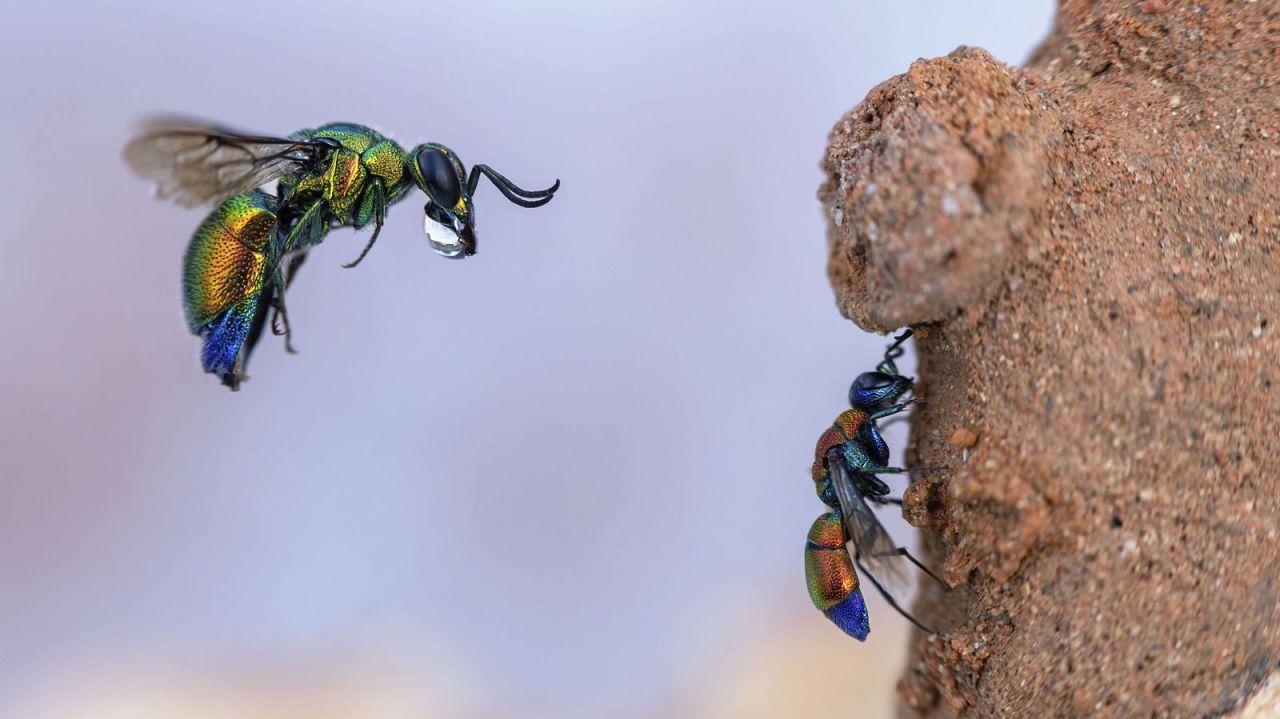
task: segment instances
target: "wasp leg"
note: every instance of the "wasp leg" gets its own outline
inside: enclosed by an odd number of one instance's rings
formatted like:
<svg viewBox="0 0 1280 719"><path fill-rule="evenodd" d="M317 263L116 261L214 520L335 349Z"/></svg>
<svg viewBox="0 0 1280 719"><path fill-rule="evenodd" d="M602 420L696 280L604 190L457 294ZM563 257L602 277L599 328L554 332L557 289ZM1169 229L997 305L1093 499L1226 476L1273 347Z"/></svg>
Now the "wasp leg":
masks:
<svg viewBox="0 0 1280 719"><path fill-rule="evenodd" d="M286 290L296 276L298 270L306 258L306 251L301 251L291 257L286 275L278 265L273 274L271 306L273 310L271 321L272 333L277 336L283 335L285 339L286 351L291 354L297 353L291 342L291 330L288 320L284 296ZM324 199L319 199L310 205L295 221L280 246L281 257L290 255L305 232L306 244L314 244L326 230L320 223L325 205Z"/></svg>
<svg viewBox="0 0 1280 719"><path fill-rule="evenodd" d="M866 495L866 499L874 503L882 505L889 504L901 507L903 504L903 500L899 498L889 497L884 497L873 495Z"/></svg>
<svg viewBox="0 0 1280 719"><path fill-rule="evenodd" d="M887 591L867 568L862 564L860 554L854 558L855 564L873 585L890 606L919 629L929 634L937 634L936 631L927 627L917 620L909 613L901 607L888 591Z"/></svg>
<svg viewBox="0 0 1280 719"><path fill-rule="evenodd" d="M935 581L941 586L946 589L950 589L949 585L915 557L904 547L899 547L894 550L877 554L872 556L888 556L897 555L902 556ZM898 500L899 505L902 500Z"/></svg>
<svg viewBox="0 0 1280 719"><path fill-rule="evenodd" d="M371 249L377 239L383 224L383 219L382 214L380 211L375 221L375 226L372 235L357 258L351 262L341 265L345 268L354 268L361 262Z"/></svg>
<svg viewBox="0 0 1280 719"><path fill-rule="evenodd" d="M901 555L946 589L951 588L944 581L910 553L906 547L898 547L890 552L878 553L872 556L880 556ZM903 507L903 500L899 498L873 495L864 495L867 500L879 505L893 505Z"/></svg>
<svg viewBox="0 0 1280 719"><path fill-rule="evenodd" d="M913 472L934 471L949 469L943 466L925 466L908 468L896 467L867 466L860 467L858 471L869 474L908 474Z"/></svg>
<svg viewBox="0 0 1280 719"><path fill-rule="evenodd" d="M876 426L878 430L884 430L903 422L907 422L910 418L903 416L895 416Z"/></svg>
<svg viewBox="0 0 1280 719"><path fill-rule="evenodd" d="M373 207L375 226L371 236L359 255L354 261L344 264L343 268L354 268L360 263L372 248L383 226L386 206L386 201L381 180L375 180L369 190Z"/></svg>
<svg viewBox="0 0 1280 719"><path fill-rule="evenodd" d="M290 287L296 276L299 269L305 261L307 254L305 251L297 252L291 259L286 272L285 285L286 290Z"/></svg>
<svg viewBox="0 0 1280 719"><path fill-rule="evenodd" d="M870 475L908 475L912 472L921 472L926 469L923 467L911 467L909 471L907 467L859 467L859 471L867 473Z"/></svg>
<svg viewBox="0 0 1280 719"><path fill-rule="evenodd" d="M289 284L278 267L274 275L271 305L273 312L271 320L271 328L273 335L285 337L285 351L292 355L297 353L291 342L291 331L284 299L284 290Z"/></svg>
<svg viewBox="0 0 1280 719"><path fill-rule="evenodd" d="M271 320L271 326L273 335L286 337L286 351L292 354L297 353L291 344L291 331L283 302L284 291L290 287L307 256L304 250L291 257L282 283L283 290L277 290L278 300L273 296L272 304L273 312ZM283 322L283 329L280 327Z"/></svg>
<svg viewBox="0 0 1280 719"><path fill-rule="evenodd" d="M318 199L303 212L297 219L283 242L279 256L285 256L294 251L296 245L306 231L305 244L315 244L327 231L327 226L321 222L324 213L325 199Z"/></svg>
<svg viewBox="0 0 1280 719"><path fill-rule="evenodd" d="M874 421L905 411L910 405L922 402L922 400L915 398L875 411L871 416L871 420Z"/></svg>

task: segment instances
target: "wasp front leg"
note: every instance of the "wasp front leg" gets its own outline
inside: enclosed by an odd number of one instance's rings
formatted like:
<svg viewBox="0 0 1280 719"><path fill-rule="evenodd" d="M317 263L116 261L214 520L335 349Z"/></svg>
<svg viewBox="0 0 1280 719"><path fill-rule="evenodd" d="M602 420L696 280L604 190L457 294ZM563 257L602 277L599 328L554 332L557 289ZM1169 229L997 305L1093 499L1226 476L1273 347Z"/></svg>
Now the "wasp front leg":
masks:
<svg viewBox="0 0 1280 719"><path fill-rule="evenodd" d="M846 633L861 641L869 635L869 620L865 600L860 589L853 562L846 547L848 538L840 511L832 511L817 518L809 531L805 551L806 578L811 599L815 606Z"/></svg>
<svg viewBox="0 0 1280 719"><path fill-rule="evenodd" d="M910 406L921 400L914 398L909 400L896 404L874 412L870 416L870 420L874 421L897 414L904 411Z"/></svg>
<svg viewBox="0 0 1280 719"><path fill-rule="evenodd" d="M376 241L383 225L387 203L383 178L375 177L369 184L356 215L354 225L356 229L362 229L372 218L375 223L373 233L357 258L351 262L343 265L344 268L354 268L364 259Z"/></svg>
<svg viewBox="0 0 1280 719"><path fill-rule="evenodd" d="M882 585L862 562L862 558L860 555L855 561L858 568L864 573L884 599L892 608L918 628L928 634L936 634L936 631L924 625L902 607L888 590ZM941 582L937 577L914 558L903 548L899 548L902 554L935 579Z"/></svg>

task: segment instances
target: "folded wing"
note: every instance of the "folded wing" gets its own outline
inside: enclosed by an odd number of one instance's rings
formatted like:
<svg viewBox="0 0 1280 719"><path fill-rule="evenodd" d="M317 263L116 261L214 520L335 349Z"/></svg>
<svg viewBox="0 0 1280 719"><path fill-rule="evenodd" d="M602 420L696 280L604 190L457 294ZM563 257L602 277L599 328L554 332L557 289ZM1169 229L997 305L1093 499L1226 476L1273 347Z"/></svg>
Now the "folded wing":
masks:
<svg viewBox="0 0 1280 719"><path fill-rule="evenodd" d="M899 546L888 533L854 484L837 448L828 454L828 463L848 535L854 546L854 556L860 559L862 565L896 597L909 596L910 586L908 561L898 551Z"/></svg>

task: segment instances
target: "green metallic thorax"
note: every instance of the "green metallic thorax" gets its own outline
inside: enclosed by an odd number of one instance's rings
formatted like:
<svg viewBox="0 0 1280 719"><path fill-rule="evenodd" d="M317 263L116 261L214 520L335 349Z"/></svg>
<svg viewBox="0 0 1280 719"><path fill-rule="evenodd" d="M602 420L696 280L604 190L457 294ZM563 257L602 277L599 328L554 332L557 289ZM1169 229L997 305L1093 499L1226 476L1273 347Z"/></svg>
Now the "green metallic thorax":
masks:
<svg viewBox="0 0 1280 719"><path fill-rule="evenodd" d="M314 129L300 131L291 137L302 140L331 139L340 145L330 152L319 172L287 174L280 179L281 191L286 203L299 212L320 200L324 201L328 221L316 235L308 237L303 241L308 245L319 242L330 227L349 225L359 229L374 219L379 196L387 207L404 196L413 182L405 167L405 151L395 142L364 126L350 123L330 123Z"/></svg>

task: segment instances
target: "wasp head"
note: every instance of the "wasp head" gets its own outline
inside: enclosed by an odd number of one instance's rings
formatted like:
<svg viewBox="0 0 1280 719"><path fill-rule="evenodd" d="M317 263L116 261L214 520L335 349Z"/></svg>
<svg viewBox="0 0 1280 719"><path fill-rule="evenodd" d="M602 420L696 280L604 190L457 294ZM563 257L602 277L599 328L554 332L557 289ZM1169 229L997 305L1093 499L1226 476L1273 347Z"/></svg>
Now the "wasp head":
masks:
<svg viewBox="0 0 1280 719"><path fill-rule="evenodd" d="M456 154L445 146L433 142L417 146L409 155L408 169L416 184L427 196L428 201L424 208L424 230L433 250L444 257L461 258L475 254L476 246L473 208L465 180L465 169Z"/></svg>
<svg viewBox="0 0 1280 719"><path fill-rule="evenodd" d="M849 401L851 406L866 411L872 411L885 408L893 404L913 387L913 379L902 375L875 371L860 373L851 386L849 392Z"/></svg>
<svg viewBox="0 0 1280 719"><path fill-rule="evenodd" d="M417 146L409 155L408 168L417 185L429 198L425 209L424 229L433 249L444 257L461 258L476 254L475 216L472 196L475 192L481 175L486 176L507 199L521 207L537 207L549 202L559 186L558 179L549 189L537 191L525 191L485 164L473 165L469 174L455 153L446 147L435 142Z"/></svg>
<svg viewBox="0 0 1280 719"><path fill-rule="evenodd" d="M886 350L883 358L874 371L861 373L851 385L849 392L849 401L852 407L866 411L875 411L892 405L905 394L913 389L914 379L899 374L895 361L904 354L903 344L913 333L911 329L906 329Z"/></svg>

